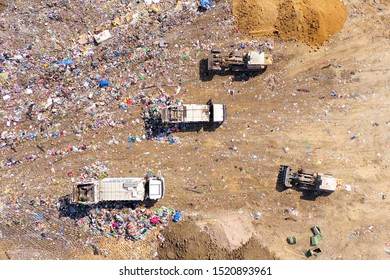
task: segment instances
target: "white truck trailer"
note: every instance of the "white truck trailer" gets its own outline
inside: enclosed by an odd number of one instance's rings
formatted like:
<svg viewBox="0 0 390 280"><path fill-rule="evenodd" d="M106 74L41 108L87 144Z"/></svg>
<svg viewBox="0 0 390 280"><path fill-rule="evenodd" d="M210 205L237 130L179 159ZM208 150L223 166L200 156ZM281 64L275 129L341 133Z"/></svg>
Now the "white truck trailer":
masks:
<svg viewBox="0 0 390 280"><path fill-rule="evenodd" d="M223 123L226 118L226 105L220 104L214 104L210 101L206 104L193 104L173 105L162 109L161 113L162 121L168 123Z"/></svg>
<svg viewBox="0 0 390 280"><path fill-rule="evenodd" d="M72 203L95 204L100 202L117 201L141 201L150 200L157 201L162 198L163 198L165 189L165 182L164 177L160 174L156 177L134 177L112 178L107 178L100 180L88 180L75 183L73 187L72 198Z"/></svg>

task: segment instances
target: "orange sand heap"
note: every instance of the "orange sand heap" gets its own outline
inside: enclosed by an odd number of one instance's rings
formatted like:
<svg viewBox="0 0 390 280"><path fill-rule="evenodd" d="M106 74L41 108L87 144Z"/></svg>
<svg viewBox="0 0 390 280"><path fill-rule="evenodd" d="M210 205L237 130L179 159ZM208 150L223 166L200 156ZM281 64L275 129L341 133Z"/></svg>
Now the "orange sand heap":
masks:
<svg viewBox="0 0 390 280"><path fill-rule="evenodd" d="M261 37L277 35L284 40L289 40L298 39L311 45L319 45L328 39L330 35L336 34L342 29L347 17L347 13L345 5L338 0L237 0L233 0L233 14L235 18L235 24L238 29L244 33L256 37Z"/></svg>

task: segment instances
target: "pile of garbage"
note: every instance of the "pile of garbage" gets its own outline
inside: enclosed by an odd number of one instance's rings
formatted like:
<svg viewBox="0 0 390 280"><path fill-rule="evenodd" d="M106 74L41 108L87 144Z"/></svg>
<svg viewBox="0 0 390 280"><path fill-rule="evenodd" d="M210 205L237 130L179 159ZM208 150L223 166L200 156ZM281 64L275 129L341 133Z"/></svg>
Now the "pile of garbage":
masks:
<svg viewBox="0 0 390 280"><path fill-rule="evenodd" d="M0 197L0 228L3 240L13 240L16 238L22 241L24 237L36 244L57 244L57 246L77 247L82 245L71 236L75 232L72 220L66 217L62 218L58 218L61 205L61 199L50 197L39 196L35 197L22 194L16 195L12 190L6 189ZM25 187L23 184L21 187Z"/></svg>
<svg viewBox="0 0 390 280"><path fill-rule="evenodd" d="M134 209L130 208L111 209L103 208L91 208L86 216L78 219L75 223L80 227L88 230L93 234L99 234L108 237L124 238L126 240L137 241L145 238L146 234L161 227L163 228L167 226L172 215L174 215L177 211L164 206L157 208L150 209L142 206ZM163 238L161 234L156 237L161 241Z"/></svg>
<svg viewBox="0 0 390 280"><path fill-rule="evenodd" d="M180 51L171 54L164 44L154 44L168 28L189 18L178 18L181 14L194 18L197 14L195 0L184 4L188 8L175 10L167 3L154 2L149 6L163 12L158 19L158 14L148 13L149 8L142 5L123 7L122 16L117 16L85 34L81 34L77 40L73 40L73 46L58 48L55 43L53 49L41 48L32 43L16 49L4 49L0 54L0 96L3 102L0 106L0 122L4 122L6 130L1 131L0 147L18 145L25 141L36 140L40 138L47 139L59 136L65 136L68 132L83 133L110 125L115 126L133 107L137 105L137 96L151 84L161 83L161 78L171 83L175 80L169 60L174 64L186 54ZM70 112L78 112L86 115L89 124L84 124L82 129L73 128L79 126L77 120L69 116ZM161 30L146 32L144 22L153 22L157 20L161 23ZM62 12L62 6L58 6L55 10L49 11L44 15L52 19ZM59 121L65 117L69 117L65 123ZM128 33L129 28L137 31Z"/></svg>
<svg viewBox="0 0 390 280"><path fill-rule="evenodd" d="M11 240L15 237L32 236L40 237L41 241L46 241L53 242L53 240L69 245L76 246L81 246L72 236L80 236L82 233L90 235L99 235L107 237L123 238L130 241L137 241L146 238L148 232L152 232L160 230L166 227L171 220L177 222L180 218L182 212L163 206L156 208L150 208L134 203L130 207L114 202L103 205L94 205L90 206L70 204L66 198L42 197L33 197L21 195L14 200L6 198L7 191L5 195L0 196L0 230L2 234L1 238ZM158 241L163 241L164 237L159 232L155 235Z"/></svg>
<svg viewBox="0 0 390 280"><path fill-rule="evenodd" d="M151 98L144 102L145 105L143 113L143 119L145 123L145 130L147 139L157 139L159 140L164 139L169 136L172 132L176 132L184 130L186 128L181 124L172 124L163 122L161 116L161 109L169 106L175 104L179 105L182 104L182 101L174 99L174 96L172 97L163 94L160 98Z"/></svg>
<svg viewBox="0 0 390 280"><path fill-rule="evenodd" d="M174 98L192 75L188 69L196 66L201 51L210 49L216 34L184 43L170 37L175 26L187 26L203 13L198 12L199 0L182 1L112 1L98 0L90 1L27 1L26 5L17 5L10 3L0 20L0 101L0 150L3 156L0 160L0 167L5 169L2 178L7 178L0 196L0 224L1 238L24 240L37 242L46 248L83 243L90 233L136 240L141 239L151 230L166 226L172 215L176 221L180 216L179 212L163 207L151 210L146 208L103 208L93 207L88 210L65 205L64 199L50 196L67 190L58 185L58 177L66 178L65 174L73 180L72 158L67 168L61 157L99 148L107 134L113 137L107 144L116 145L120 142L136 143L146 139L156 139L173 144L179 140L168 135L172 132L186 130L183 126L161 124L153 111L180 102ZM109 175L108 165L102 162L88 161L80 170L80 180L91 178L100 180ZM47 163L57 175L50 178L38 169ZM134 127L125 133L125 139L118 131L128 123L132 122ZM38 167L31 174L23 173L24 164ZM139 121L138 110L144 109L145 128ZM81 227L87 229L85 236L79 236ZM21 169L20 173L11 171L14 166ZM50 180L53 184L44 184L44 179ZM208 5L210 1L202 1L203 5ZM187 34L195 29L187 28ZM135 130L138 123L141 131Z"/></svg>
<svg viewBox="0 0 390 280"><path fill-rule="evenodd" d="M90 165L87 165L82 168L85 172L85 174L83 174L80 176L80 180L84 180L88 178L92 178L100 180L109 176L109 172L108 165L105 163L98 161Z"/></svg>

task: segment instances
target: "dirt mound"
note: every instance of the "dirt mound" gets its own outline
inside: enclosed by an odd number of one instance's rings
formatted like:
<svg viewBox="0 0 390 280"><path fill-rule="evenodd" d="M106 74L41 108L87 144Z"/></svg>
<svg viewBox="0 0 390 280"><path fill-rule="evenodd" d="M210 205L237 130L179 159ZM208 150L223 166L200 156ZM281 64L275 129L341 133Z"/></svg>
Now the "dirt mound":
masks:
<svg viewBox="0 0 390 280"><path fill-rule="evenodd" d="M336 34L341 30L347 18L346 7L338 0L321 1L311 0L235 0L233 3L233 13L235 17L235 24L238 29L246 34L258 37L277 35L284 40L298 39L311 45L319 45L328 39L330 35Z"/></svg>
<svg viewBox="0 0 390 280"><path fill-rule="evenodd" d="M184 260L246 260L271 259L275 259L273 255L259 243L259 241L254 238L249 239L244 245L237 249L232 251L226 249L218 246L210 237L207 233L203 231L192 221L185 221L171 226L162 232L164 234L165 240L159 248L158 251L159 258L163 260L167 259Z"/></svg>
<svg viewBox="0 0 390 280"><path fill-rule="evenodd" d="M8 4L8 0L0 0L0 13L1 13L7 8Z"/></svg>

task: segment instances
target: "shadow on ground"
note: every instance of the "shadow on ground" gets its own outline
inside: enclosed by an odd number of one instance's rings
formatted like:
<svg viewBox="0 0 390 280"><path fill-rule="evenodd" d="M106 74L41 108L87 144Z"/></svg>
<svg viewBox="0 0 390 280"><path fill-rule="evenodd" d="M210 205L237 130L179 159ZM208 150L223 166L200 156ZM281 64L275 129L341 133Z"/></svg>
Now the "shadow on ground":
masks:
<svg viewBox="0 0 390 280"><path fill-rule="evenodd" d="M94 204L90 204L72 203L70 194L59 198L60 205L59 210L61 216L68 217L75 220L88 216L90 211L93 209L108 209L106 210L119 209L130 208L134 210L141 205L145 206L146 208L150 208L154 206L156 202L152 200L138 201L129 201L101 202Z"/></svg>

